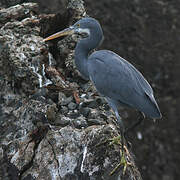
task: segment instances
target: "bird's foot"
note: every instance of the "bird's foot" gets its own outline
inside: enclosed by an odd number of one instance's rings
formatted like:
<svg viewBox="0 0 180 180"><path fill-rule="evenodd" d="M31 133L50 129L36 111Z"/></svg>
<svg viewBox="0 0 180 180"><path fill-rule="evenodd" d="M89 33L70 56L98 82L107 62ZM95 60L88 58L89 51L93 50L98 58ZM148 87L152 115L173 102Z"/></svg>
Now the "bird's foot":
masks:
<svg viewBox="0 0 180 180"><path fill-rule="evenodd" d="M108 141L110 141L109 144L110 146L114 144L118 145L122 145L121 144L120 140L121 142L121 136L119 135L120 136L116 136L114 137L109 139Z"/></svg>
<svg viewBox="0 0 180 180"><path fill-rule="evenodd" d="M104 144L109 144L107 145L111 146L115 144L116 145L121 145L121 136L119 135L117 136L116 136L112 138L107 139L97 144L96 147L100 146Z"/></svg>
<svg viewBox="0 0 180 180"><path fill-rule="evenodd" d="M110 175L113 175L117 170L119 168L122 166L123 166L123 176L126 172L126 170L128 166L132 166L132 162L131 164L128 160L129 155L130 156L129 152L126 146L124 145L123 144L123 149L120 150L121 158L120 163L117 164L115 168L111 171ZM114 137L108 140L110 141L109 144L110 145L114 145L114 144L122 146L121 141L121 137L120 135L115 137Z"/></svg>
<svg viewBox="0 0 180 180"><path fill-rule="evenodd" d="M125 175L126 171L128 166L133 166L133 164L128 161L126 157L126 155L127 157L129 152L126 147L124 145L124 149L126 152L125 154L124 151L121 151L121 158L120 163L118 163L114 169L110 172L110 175L113 175L122 165L123 167L123 175Z"/></svg>
<svg viewBox="0 0 180 180"><path fill-rule="evenodd" d="M110 175L113 175L118 169L119 168L122 166L123 166L123 175L125 175L127 167L130 166L132 166L132 163L128 162L126 159L125 155L123 155L122 154L120 163L116 165L116 166L110 173Z"/></svg>
<svg viewBox="0 0 180 180"><path fill-rule="evenodd" d="M120 163L118 163L114 169L110 172L110 175L113 175L122 165L123 169L123 175L125 174L128 166L133 166L133 164L128 160L130 156L130 154L126 146L124 144L123 146L123 150L122 147L122 143L121 145L122 139L123 138L119 135L117 136L116 136L112 138L107 139L100 143L96 145L96 147L100 146L104 144L108 144L110 146L117 145L121 147L120 151L121 157Z"/></svg>
<svg viewBox="0 0 180 180"><path fill-rule="evenodd" d="M106 144L108 144L110 146L114 144L118 145L122 144L120 143L121 137L119 134L118 136L112 137L114 138L109 138L97 144L96 147ZM112 133L111 136L114 136Z"/></svg>

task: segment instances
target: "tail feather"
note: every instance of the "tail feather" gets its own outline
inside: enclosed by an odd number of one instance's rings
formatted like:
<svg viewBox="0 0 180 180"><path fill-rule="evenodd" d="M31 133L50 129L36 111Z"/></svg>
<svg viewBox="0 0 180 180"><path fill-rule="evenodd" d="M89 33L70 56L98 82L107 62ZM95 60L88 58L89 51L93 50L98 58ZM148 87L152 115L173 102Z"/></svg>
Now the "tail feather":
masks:
<svg viewBox="0 0 180 180"><path fill-rule="evenodd" d="M150 106L149 107L147 111L148 112L144 112L146 115L147 116L151 118L158 119L159 119L163 116L162 115L160 111L159 107L153 95L154 94L150 95L146 93L145 92L146 96L151 103L149 103Z"/></svg>

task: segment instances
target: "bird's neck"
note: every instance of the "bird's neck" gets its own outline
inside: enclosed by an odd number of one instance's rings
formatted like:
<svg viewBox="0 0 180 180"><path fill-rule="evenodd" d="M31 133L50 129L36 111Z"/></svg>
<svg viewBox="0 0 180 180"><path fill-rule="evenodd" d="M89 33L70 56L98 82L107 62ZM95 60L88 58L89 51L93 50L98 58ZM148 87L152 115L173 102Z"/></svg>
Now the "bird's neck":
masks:
<svg viewBox="0 0 180 180"><path fill-rule="evenodd" d="M91 50L95 49L100 44L103 39L103 34L101 33L97 34L97 32L94 33L96 33L94 36L92 32L88 37L81 40L77 43L75 50L75 63L77 68L84 78L89 80L89 76L87 64L88 58L88 56Z"/></svg>

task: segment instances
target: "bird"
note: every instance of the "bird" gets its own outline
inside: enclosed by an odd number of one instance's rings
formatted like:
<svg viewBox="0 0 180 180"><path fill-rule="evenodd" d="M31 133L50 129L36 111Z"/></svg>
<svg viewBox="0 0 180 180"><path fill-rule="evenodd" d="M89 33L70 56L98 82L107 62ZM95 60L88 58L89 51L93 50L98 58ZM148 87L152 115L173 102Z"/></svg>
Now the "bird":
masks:
<svg viewBox="0 0 180 180"><path fill-rule="evenodd" d="M114 112L119 126L121 134L124 135L125 129L122 119L119 114L118 110L120 106L136 109L140 112L146 117L154 119L158 119L162 117L159 107L155 99L154 95L153 90L148 82L138 70L129 62L112 51L108 50L102 50L94 51L92 54L91 51L100 46L104 38L103 32L102 28L100 24L96 19L90 17L86 17L81 19L71 26L44 39L44 41L47 41L63 36L75 34L84 34L83 38L78 41L75 48L75 63L78 70L83 77L87 80L91 80L96 89L100 95L104 97Z"/></svg>

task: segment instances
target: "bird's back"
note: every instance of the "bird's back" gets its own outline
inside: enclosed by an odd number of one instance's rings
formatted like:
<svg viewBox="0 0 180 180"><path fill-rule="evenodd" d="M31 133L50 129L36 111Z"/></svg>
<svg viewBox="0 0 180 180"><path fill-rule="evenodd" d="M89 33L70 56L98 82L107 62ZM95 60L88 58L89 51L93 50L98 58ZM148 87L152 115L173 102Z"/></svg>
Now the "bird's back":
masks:
<svg viewBox="0 0 180 180"><path fill-rule="evenodd" d="M119 56L111 51L105 50L100 50L92 53L88 59L88 67L89 75L99 93L107 97L112 99L118 103L134 108L142 112L147 116L153 118L160 118L161 114L158 106L156 102L154 97L152 88L139 71L131 64L124 59Z"/></svg>

